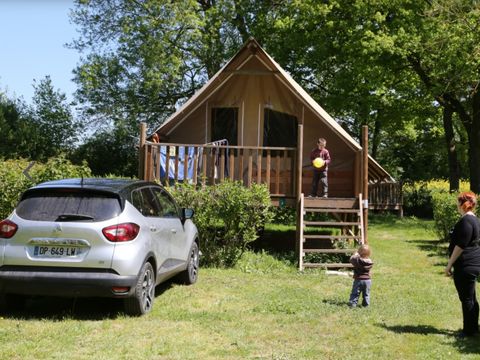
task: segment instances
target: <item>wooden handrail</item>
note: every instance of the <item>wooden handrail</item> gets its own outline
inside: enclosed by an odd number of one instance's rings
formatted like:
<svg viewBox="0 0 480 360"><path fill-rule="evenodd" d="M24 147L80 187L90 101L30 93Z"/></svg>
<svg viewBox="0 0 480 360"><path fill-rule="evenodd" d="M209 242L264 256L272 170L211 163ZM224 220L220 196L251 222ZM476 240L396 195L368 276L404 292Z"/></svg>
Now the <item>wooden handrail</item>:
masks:
<svg viewBox="0 0 480 360"><path fill-rule="evenodd" d="M294 196L295 170L294 166L297 148L291 147L230 146L226 145L167 143L160 143L146 142L144 146L146 154L156 153L156 157L151 156L145 161L149 161L147 168L152 169L146 175L148 180L156 180L166 183L182 181L187 178L190 183L206 185L225 181L227 179L243 182L245 186L249 187L254 183L266 184L270 191L281 196L290 197ZM161 162L164 170L162 177L160 169Z"/></svg>

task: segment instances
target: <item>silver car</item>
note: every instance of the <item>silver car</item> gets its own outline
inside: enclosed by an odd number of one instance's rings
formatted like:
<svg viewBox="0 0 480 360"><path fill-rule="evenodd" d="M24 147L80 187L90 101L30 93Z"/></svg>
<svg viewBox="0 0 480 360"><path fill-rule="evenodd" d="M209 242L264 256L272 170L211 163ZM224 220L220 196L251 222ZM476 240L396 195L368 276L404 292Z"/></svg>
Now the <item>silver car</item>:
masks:
<svg viewBox="0 0 480 360"><path fill-rule="evenodd" d="M27 295L46 295L76 297L89 297L93 296L123 298L126 313L137 316L149 312L153 306L156 285L174 276L184 283L193 285L197 280L199 265L199 249L197 228L192 221L193 210L178 207L174 200L163 187L157 184L143 181L106 179L66 179L42 183L26 191L22 196L17 207L8 218L0 222L0 298L3 306L18 306Z"/></svg>

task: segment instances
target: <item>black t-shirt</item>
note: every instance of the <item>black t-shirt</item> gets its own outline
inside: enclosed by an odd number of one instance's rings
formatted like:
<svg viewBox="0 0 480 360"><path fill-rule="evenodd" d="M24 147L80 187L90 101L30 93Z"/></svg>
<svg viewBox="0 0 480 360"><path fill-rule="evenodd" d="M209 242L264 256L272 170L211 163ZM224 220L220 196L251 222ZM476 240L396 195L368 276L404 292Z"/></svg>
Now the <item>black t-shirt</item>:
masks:
<svg viewBox="0 0 480 360"><path fill-rule="evenodd" d="M460 266L464 267L471 266L480 266L480 248L479 244L480 238L480 221L476 216L468 215L464 215L455 225L451 234L449 249L449 254L451 255L455 246L458 246L464 250L463 252L454 264L454 267Z"/></svg>

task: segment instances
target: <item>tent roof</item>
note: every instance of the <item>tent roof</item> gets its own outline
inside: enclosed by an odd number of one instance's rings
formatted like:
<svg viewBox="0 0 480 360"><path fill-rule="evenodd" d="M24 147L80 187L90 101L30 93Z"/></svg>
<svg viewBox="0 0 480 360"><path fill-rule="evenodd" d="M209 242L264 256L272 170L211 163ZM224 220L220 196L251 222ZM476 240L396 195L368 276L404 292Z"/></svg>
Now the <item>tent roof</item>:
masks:
<svg viewBox="0 0 480 360"><path fill-rule="evenodd" d="M288 88L295 97L307 107L346 142L349 147L356 151L360 151L362 148L303 88L264 50L254 38L250 38L232 59L231 59L206 83L187 101L159 127L154 131L162 135L167 136L176 128L194 111L206 101L227 81L234 75L247 73L254 75L256 72L248 71L242 71L242 67L254 56L263 63L268 70L259 70L257 74L272 74ZM395 181L369 154L369 166L370 178L382 181Z"/></svg>

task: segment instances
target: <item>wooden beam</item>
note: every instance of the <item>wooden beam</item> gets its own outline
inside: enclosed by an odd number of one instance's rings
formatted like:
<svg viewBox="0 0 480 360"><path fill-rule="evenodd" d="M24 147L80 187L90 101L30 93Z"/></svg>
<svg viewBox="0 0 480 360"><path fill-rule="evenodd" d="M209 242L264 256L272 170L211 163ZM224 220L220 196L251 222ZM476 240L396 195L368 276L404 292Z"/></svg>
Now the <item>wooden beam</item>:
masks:
<svg viewBox="0 0 480 360"><path fill-rule="evenodd" d="M296 195L297 201L299 201L301 193L302 193L302 176L303 154L303 125L299 124L298 126L297 141L297 146L296 169L296 178L295 176L296 184Z"/></svg>
<svg viewBox="0 0 480 360"><path fill-rule="evenodd" d="M368 126L364 125L362 128L362 134L363 142L362 140L363 154L363 200L364 204L362 204L363 210L364 234L364 242L368 245L368 237L367 233L368 225Z"/></svg>
<svg viewBox="0 0 480 360"><path fill-rule="evenodd" d="M144 162L145 150L144 150L146 139L146 123L141 121L140 126L140 133L139 154L139 158L138 175L139 179L144 179Z"/></svg>

